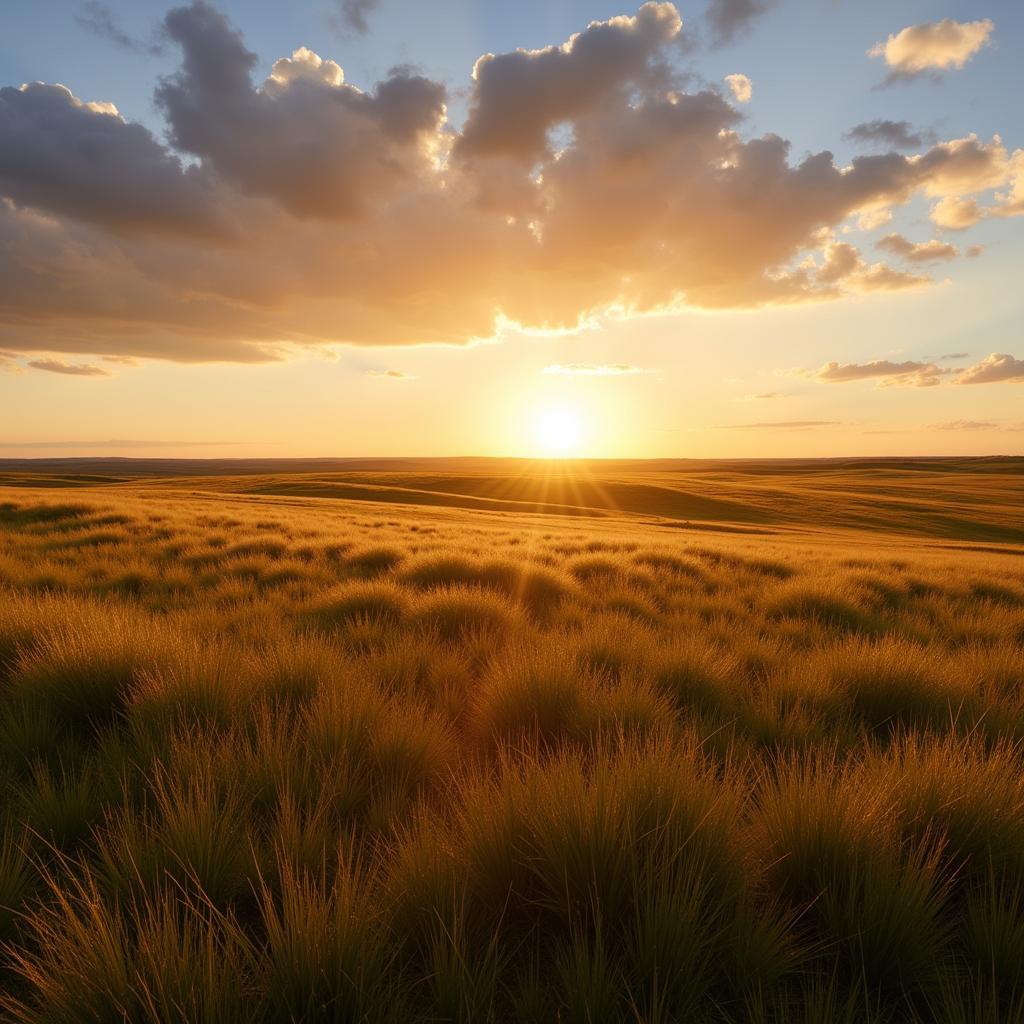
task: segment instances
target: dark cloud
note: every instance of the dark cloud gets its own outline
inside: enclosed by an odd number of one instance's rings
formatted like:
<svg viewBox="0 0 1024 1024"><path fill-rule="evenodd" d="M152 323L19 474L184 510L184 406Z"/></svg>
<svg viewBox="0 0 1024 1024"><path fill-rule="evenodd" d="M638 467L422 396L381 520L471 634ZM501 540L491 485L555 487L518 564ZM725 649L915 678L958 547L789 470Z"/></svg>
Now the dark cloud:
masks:
<svg viewBox="0 0 1024 1024"><path fill-rule="evenodd" d="M960 360L969 358L970 354L963 352L956 353L952 353L941 356L940 360L944 361L951 360Z"/></svg>
<svg viewBox="0 0 1024 1024"><path fill-rule="evenodd" d="M118 22L113 12L107 5L96 0L87 0L75 15L75 20L78 25L92 34L109 42L122 50L153 56L157 56L163 53L163 47L156 41L146 42L127 33Z"/></svg>
<svg viewBox="0 0 1024 1024"><path fill-rule="evenodd" d="M710 0L704 16L711 33L712 42L716 46L722 46L731 42L748 31L755 20L775 5L779 0Z"/></svg>
<svg viewBox="0 0 1024 1024"><path fill-rule="evenodd" d="M845 139L859 143L872 145L881 144L898 150L915 149L932 140L930 134L915 131L908 121L896 121L885 119L878 119L860 123L844 135Z"/></svg>
<svg viewBox="0 0 1024 1024"><path fill-rule="evenodd" d="M532 163L547 153L550 128L588 113L631 86L649 85L666 74L658 59L665 44L678 36L683 22L671 3L644 3L634 18L615 18L607 22L595 22L564 44L531 51L521 50L499 55L487 54L475 63L469 115L456 146L456 153L464 157L507 157Z"/></svg>
<svg viewBox="0 0 1024 1024"><path fill-rule="evenodd" d="M343 26L352 31L364 35L369 31L369 17L379 6L380 0L338 0L338 15Z"/></svg>
<svg viewBox="0 0 1024 1024"><path fill-rule="evenodd" d="M215 189L202 169L186 168L141 125L125 122L110 103L87 103L77 99L65 86L34 83L21 86L0 88L0 193L18 204L101 224L118 231L160 230L168 233L210 235L221 231Z"/></svg>
<svg viewBox="0 0 1024 1024"><path fill-rule="evenodd" d="M257 89L250 78L257 60L224 16L209 4L201 1L170 11L165 20L166 33L184 52L181 70L158 85L155 99L167 118L174 146L209 162L219 174L249 194L270 197L300 217L342 218L355 216L394 195L401 187L415 187L415 178L431 169L431 148L445 113L445 87L401 70L379 84L371 95L344 83L342 68L304 48L274 63L270 78Z"/></svg>
<svg viewBox="0 0 1024 1024"><path fill-rule="evenodd" d="M371 369L366 372L369 376L393 380L400 380L404 381L418 379L414 376L394 369L381 370Z"/></svg>
<svg viewBox="0 0 1024 1024"><path fill-rule="evenodd" d="M109 372L97 366L90 364L72 364L56 359L37 359L28 361L28 366L39 370L60 374L74 376L101 377L110 376Z"/></svg>

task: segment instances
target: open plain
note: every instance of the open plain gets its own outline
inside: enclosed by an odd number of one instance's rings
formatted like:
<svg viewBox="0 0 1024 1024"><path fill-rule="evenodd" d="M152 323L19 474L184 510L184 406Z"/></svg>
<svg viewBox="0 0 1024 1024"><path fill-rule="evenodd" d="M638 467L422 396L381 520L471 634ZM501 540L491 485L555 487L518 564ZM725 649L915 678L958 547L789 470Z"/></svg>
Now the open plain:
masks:
<svg viewBox="0 0 1024 1024"><path fill-rule="evenodd" d="M40 1024L106 1021L778 1021L1011 1021L1024 1014L1024 459L873 460L770 462L540 462L501 460L361 460L290 464L64 460L0 466L0 1015Z"/></svg>

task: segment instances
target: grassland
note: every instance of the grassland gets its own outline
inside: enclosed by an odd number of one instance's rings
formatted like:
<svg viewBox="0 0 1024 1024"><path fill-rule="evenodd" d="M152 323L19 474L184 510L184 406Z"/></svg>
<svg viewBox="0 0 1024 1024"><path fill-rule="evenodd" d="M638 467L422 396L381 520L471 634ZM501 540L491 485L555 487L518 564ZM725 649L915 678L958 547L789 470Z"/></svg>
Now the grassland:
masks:
<svg viewBox="0 0 1024 1024"><path fill-rule="evenodd" d="M1024 1019L1024 484L1020 460L813 464L383 464L237 467L130 463L6 466L0 495L0 1019L30 1022L524 1021L605 1022L998 1022Z"/></svg>

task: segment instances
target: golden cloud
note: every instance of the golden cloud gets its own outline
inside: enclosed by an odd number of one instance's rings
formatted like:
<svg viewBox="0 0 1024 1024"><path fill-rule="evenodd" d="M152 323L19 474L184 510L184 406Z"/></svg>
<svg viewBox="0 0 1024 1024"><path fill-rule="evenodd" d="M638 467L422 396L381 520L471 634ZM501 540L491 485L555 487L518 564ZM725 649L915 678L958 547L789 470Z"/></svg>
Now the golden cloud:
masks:
<svg viewBox="0 0 1024 1024"><path fill-rule="evenodd" d="M883 43L877 43L868 52L871 57L883 57L894 76L910 76L930 71L959 70L986 44L994 28L993 22L987 19L971 22L960 22L947 18L940 21L910 26L891 36Z"/></svg>

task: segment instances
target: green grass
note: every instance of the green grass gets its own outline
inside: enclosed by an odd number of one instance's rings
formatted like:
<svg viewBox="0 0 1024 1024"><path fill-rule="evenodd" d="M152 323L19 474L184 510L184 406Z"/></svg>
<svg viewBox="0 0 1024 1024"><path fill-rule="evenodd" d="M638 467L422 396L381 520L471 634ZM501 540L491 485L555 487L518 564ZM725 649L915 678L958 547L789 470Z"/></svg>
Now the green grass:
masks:
<svg viewBox="0 0 1024 1024"><path fill-rule="evenodd" d="M907 497L889 533L832 529L838 496L858 494L867 470L725 474L721 504L668 472L609 470L607 479L506 480L463 474L363 475L360 500L270 496L269 488L302 489L298 478L88 481L65 493L53 479L35 491L23 479L0 495L0 1019L51 1024L93 1021L400 1022L897 1022L1017 1020L1024 1007L1024 562L1014 550L913 539L938 470L874 468L881 502ZM951 469L975 503L979 534L1013 530L1001 511L1017 491L999 473ZM744 499L761 533L710 531L667 521L690 507L721 517ZM815 481L826 495L794 523L793 497ZM431 493L429 505L402 504L396 492ZM574 509L573 517L539 515L542 504ZM448 494L473 496L482 508L468 511ZM394 488L387 502L371 501L372 486Z"/></svg>

